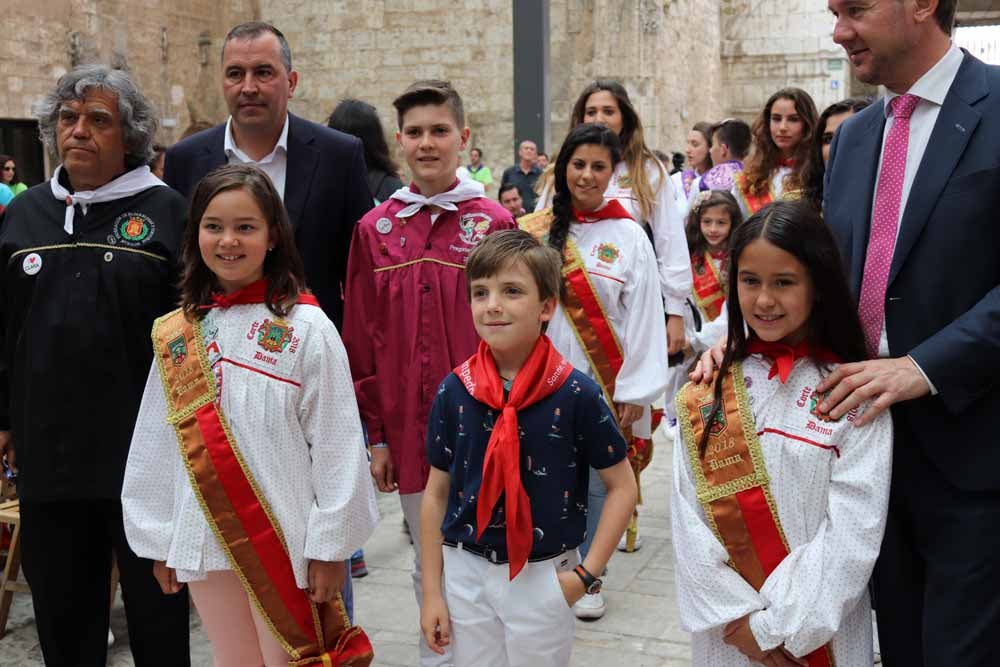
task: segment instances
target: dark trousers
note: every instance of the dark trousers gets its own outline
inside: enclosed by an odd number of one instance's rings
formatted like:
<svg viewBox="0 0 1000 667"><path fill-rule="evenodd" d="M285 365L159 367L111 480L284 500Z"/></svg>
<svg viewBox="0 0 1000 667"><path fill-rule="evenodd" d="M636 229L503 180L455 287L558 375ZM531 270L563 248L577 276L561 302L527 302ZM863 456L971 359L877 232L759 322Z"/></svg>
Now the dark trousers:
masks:
<svg viewBox="0 0 1000 667"><path fill-rule="evenodd" d="M1000 662L1000 491L973 492L961 490L948 483L897 421L888 523L874 578L880 648L884 667L995 667ZM981 446L995 446L995 436L985 435Z"/></svg>
<svg viewBox="0 0 1000 667"><path fill-rule="evenodd" d="M104 667L106 660L110 605L110 578L112 549L117 562L128 626L129 642L136 666L190 667L188 597L186 588L176 595L164 595L152 574L152 561L139 558L129 547L125 536L120 502L108 500L47 502L21 502L21 544L24 573L31 588L36 625L46 667Z"/></svg>

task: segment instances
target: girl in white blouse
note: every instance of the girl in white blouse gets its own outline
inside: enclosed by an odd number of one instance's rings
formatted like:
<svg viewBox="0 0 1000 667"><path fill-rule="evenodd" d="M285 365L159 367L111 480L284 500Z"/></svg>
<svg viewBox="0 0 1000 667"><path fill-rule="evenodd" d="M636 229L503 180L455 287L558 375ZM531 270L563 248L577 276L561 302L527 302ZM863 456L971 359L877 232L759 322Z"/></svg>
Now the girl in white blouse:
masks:
<svg viewBox="0 0 1000 667"><path fill-rule="evenodd" d="M344 583L346 559L371 535L378 518L349 366L337 330L305 288L302 265L284 208L267 175L253 167L233 165L207 175L193 196L191 219L182 242L181 308L188 321L199 321L207 360L214 376L217 409L228 421L231 443L283 539L297 588L306 590L313 604L331 602ZM170 360L151 368L129 454L122 496L126 534L135 553L155 561L154 574L166 593L177 592L186 582L213 647L216 665L286 665L290 655L244 587L246 580L209 509L189 472L190 464L169 421L163 379ZM186 349L172 360L179 365L196 350Z"/></svg>
<svg viewBox="0 0 1000 667"><path fill-rule="evenodd" d="M711 388L689 383L678 393L671 511L681 625L692 634L693 664L720 667L750 665L866 665L872 663L871 615L867 586L885 528L891 466L892 426L888 412L866 420L863 408L835 422L819 412L816 385L839 363L866 359L864 339L832 236L812 207L803 201L782 201L763 208L732 234L727 305L729 316L727 351Z"/></svg>

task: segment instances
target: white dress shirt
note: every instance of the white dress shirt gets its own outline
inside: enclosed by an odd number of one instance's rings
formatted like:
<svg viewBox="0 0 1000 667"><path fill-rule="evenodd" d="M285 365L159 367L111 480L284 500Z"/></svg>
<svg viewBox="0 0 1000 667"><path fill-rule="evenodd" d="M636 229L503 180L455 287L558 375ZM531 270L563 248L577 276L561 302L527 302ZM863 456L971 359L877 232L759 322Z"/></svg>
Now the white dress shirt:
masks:
<svg viewBox="0 0 1000 667"><path fill-rule="evenodd" d="M289 120L286 113L284 126L278 141L273 150L259 161L253 160L237 146L232 131L232 118L227 119L224 143L224 150L229 164L250 164L259 168L269 176L279 195L284 199L287 167L287 140L289 125Z"/></svg>
<svg viewBox="0 0 1000 667"><path fill-rule="evenodd" d="M906 92L921 98L910 118L910 130L901 201L905 204L899 208L900 219L897 223L897 237L908 199L916 174L921 163L942 106L962 63L964 56L960 48L952 44L947 53ZM883 101L886 121L883 137L883 149L894 119L890 112L890 101L904 93L888 91ZM885 324L884 320L877 355L885 359L890 356ZM881 155L880 151L875 192L881 173ZM924 375L935 394L933 383ZM872 213L875 209L873 200Z"/></svg>

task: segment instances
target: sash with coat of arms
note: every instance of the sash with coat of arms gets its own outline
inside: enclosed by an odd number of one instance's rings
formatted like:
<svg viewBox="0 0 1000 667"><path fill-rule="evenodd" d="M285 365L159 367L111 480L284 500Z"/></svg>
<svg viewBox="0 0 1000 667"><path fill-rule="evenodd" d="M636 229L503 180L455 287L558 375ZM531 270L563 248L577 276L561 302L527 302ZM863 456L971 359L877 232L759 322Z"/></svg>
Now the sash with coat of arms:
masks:
<svg viewBox="0 0 1000 667"><path fill-rule="evenodd" d="M174 427L193 489L208 522L253 605L265 619L270 630L289 655L291 666L367 667L373 659L373 648L361 627L351 627L340 593L328 603L316 604L297 585L283 534L243 457L227 421L218 404L215 376L209 364L200 321L189 321L179 309L156 320L152 333L155 355L167 400L169 423ZM291 330L279 322L260 328L259 345L281 349L290 340ZM302 295L300 302L316 303L312 295Z"/></svg>
<svg viewBox="0 0 1000 667"><path fill-rule="evenodd" d="M696 495L703 508L708 524L728 553L731 566L758 592L768 577L790 552L770 487L769 480L745 383L741 363L733 362L726 375L707 386L691 383L684 386L675 398L678 417L696 488ZM831 645L827 644L805 657L810 667L833 667L834 663ZM722 382L721 409L713 416L715 382ZM708 436L704 454L699 449L706 428Z"/></svg>

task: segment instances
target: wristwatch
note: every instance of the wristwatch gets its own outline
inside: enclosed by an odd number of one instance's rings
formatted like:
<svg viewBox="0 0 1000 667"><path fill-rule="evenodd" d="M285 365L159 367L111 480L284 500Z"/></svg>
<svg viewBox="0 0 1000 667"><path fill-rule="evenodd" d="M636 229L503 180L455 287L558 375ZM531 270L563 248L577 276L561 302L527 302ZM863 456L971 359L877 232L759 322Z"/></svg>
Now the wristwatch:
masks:
<svg viewBox="0 0 1000 667"><path fill-rule="evenodd" d="M585 592L588 594L596 594L601 592L603 583L602 579L598 578L593 575L581 564L575 567L573 571L581 580L585 587Z"/></svg>

